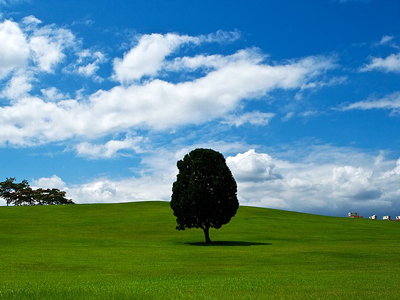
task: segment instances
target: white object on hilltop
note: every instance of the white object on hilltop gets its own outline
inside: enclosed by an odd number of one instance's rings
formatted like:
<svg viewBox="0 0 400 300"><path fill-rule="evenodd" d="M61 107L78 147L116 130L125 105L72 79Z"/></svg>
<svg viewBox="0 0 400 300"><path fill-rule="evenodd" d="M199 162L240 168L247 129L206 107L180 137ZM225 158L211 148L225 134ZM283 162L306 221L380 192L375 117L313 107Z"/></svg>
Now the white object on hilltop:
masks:
<svg viewBox="0 0 400 300"><path fill-rule="evenodd" d="M383 216L383 220L391 220L391 217L389 216Z"/></svg>
<svg viewBox="0 0 400 300"><path fill-rule="evenodd" d="M359 213L355 212L349 212L348 215L350 218L363 218L363 216L360 216Z"/></svg>

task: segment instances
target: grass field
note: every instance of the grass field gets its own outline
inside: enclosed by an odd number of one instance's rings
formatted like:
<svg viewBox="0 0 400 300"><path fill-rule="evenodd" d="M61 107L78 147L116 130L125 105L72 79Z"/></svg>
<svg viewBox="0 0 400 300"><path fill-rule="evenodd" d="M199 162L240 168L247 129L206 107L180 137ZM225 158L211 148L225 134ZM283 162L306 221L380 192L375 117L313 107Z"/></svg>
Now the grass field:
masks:
<svg viewBox="0 0 400 300"><path fill-rule="evenodd" d="M204 238L202 230L176 231L174 218L167 202L143 202L141 203L29 207L0 207L0 299L400 299L400 222L339 218L335 218L258 208L240 207L236 216L231 222L220 229L209 231L214 244L208 246L203 243Z"/></svg>

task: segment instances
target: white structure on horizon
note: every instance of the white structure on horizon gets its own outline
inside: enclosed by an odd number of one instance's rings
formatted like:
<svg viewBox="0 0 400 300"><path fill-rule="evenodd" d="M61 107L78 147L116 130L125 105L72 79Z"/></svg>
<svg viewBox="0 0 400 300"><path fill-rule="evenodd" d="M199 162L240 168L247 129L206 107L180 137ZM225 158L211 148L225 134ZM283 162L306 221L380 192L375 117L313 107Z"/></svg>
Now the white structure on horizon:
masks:
<svg viewBox="0 0 400 300"><path fill-rule="evenodd" d="M396 216L396 220L399 220L400 222L400 216Z"/></svg>
<svg viewBox="0 0 400 300"><path fill-rule="evenodd" d="M391 217L389 216L383 216L383 220L391 220Z"/></svg>
<svg viewBox="0 0 400 300"><path fill-rule="evenodd" d="M360 216L358 212L349 212L348 215L348 217L353 218L363 218L363 216Z"/></svg>
<svg viewBox="0 0 400 300"><path fill-rule="evenodd" d="M377 219L377 215L373 215L368 218L371 219L376 220Z"/></svg>

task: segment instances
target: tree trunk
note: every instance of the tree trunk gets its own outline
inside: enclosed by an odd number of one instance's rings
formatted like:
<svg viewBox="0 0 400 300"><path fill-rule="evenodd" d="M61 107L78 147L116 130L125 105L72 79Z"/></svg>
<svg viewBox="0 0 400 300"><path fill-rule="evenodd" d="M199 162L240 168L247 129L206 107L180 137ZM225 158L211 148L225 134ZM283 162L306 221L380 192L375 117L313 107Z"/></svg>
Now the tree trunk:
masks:
<svg viewBox="0 0 400 300"><path fill-rule="evenodd" d="M211 241L209 235L209 227L207 227L203 228L203 230L205 235L205 239L206 243L211 243Z"/></svg>

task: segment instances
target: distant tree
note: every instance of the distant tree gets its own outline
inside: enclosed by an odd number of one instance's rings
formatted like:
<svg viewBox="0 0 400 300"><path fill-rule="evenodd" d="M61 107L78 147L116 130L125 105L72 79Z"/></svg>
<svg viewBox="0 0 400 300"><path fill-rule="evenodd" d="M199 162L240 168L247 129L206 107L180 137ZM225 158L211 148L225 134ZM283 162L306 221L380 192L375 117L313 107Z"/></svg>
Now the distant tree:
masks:
<svg viewBox="0 0 400 300"><path fill-rule="evenodd" d="M176 218L177 224L176 230L183 230L186 228L200 228L204 231L206 243L211 243L209 235L209 228L220 228L222 225L227 224L236 213L239 206L237 195L237 186L234 178L226 163L225 159L222 154L211 149L196 149L184 156L183 160L178 160L177 165L179 171L177 178L173 185L170 205Z"/></svg>
<svg viewBox="0 0 400 300"><path fill-rule="evenodd" d="M69 204L73 204L75 203L71 200L66 198L66 193L65 191L61 191L58 189L52 188L54 189L38 189L34 191L35 196L34 196L37 203L37 205L56 205Z"/></svg>
<svg viewBox="0 0 400 300"><path fill-rule="evenodd" d="M8 178L7 177L5 182L0 182L0 197L4 199L8 207L11 204L20 203L26 200L28 200L30 192L29 190L31 190L29 184L26 180L24 180L20 183L16 183L16 178L12 177Z"/></svg>
<svg viewBox="0 0 400 300"><path fill-rule="evenodd" d="M71 204L75 203L71 200L66 198L66 192L62 191L58 189L38 189L34 190L30 187L28 182L24 180L20 183L16 183L16 178L7 178L5 182L0 182L0 197L6 201L7 207L11 204L16 206L33 205L50 205Z"/></svg>

